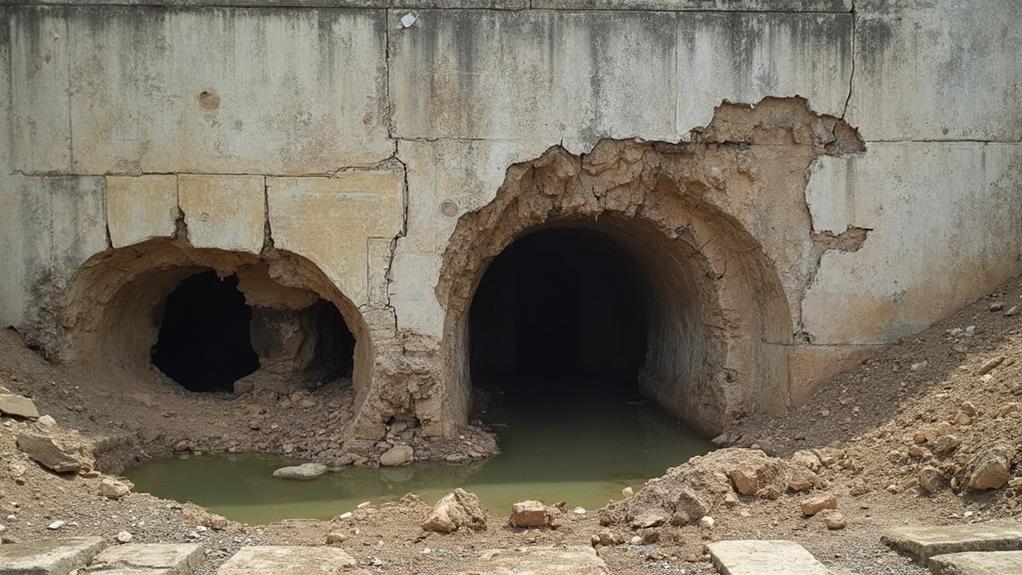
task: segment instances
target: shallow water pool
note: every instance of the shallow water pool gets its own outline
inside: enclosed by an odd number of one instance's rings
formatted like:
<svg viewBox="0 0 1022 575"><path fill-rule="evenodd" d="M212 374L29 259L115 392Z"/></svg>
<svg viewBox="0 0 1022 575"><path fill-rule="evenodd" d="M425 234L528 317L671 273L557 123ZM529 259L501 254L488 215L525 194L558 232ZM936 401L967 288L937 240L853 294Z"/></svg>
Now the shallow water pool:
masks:
<svg viewBox="0 0 1022 575"><path fill-rule="evenodd" d="M483 505L498 513L507 513L514 502L529 498L549 503L564 501L571 507L599 508L620 497L623 486L639 487L642 483L691 457L712 450L712 445L698 434L676 424L674 420L646 402L592 396L545 402L493 412L487 418L499 434L502 453L488 460L464 465L420 463L398 468L348 468L307 483L274 479L271 472L295 460L263 455L213 455L152 460L126 470L125 475L136 484L136 490L179 501L191 501L234 520L258 524L289 518L328 519L350 510L363 501L383 502L413 492L431 503L457 486L478 494Z"/></svg>

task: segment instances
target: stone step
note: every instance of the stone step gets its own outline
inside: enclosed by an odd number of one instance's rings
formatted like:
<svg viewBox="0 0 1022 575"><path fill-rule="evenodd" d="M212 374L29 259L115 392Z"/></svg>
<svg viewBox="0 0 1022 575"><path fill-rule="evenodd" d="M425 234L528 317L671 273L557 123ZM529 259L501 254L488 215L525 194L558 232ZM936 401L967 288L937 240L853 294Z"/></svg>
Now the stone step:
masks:
<svg viewBox="0 0 1022 575"><path fill-rule="evenodd" d="M357 561L343 550L329 547L297 546L254 546L241 549L217 570L216 575L280 575L284 574L305 575L334 575L342 572L346 575L369 574L365 570L357 569Z"/></svg>
<svg viewBox="0 0 1022 575"><path fill-rule="evenodd" d="M83 567L106 547L106 543L101 537L73 537L67 538L40 540L26 543L0 545L0 575L68 575L74 570Z"/></svg>
<svg viewBox="0 0 1022 575"><path fill-rule="evenodd" d="M506 549L484 550L476 559L467 561L464 570L451 575L485 574L490 575L610 575L606 565L591 546L540 546Z"/></svg>
<svg viewBox="0 0 1022 575"><path fill-rule="evenodd" d="M917 526L892 529L882 536L882 541L895 548L910 554L925 562L932 556L963 552L1004 551L1022 550L1022 524L1002 521L950 526Z"/></svg>
<svg viewBox="0 0 1022 575"><path fill-rule="evenodd" d="M929 560L930 571L935 575L999 575L1022 574L1022 551L994 551L992 552L967 552L933 556Z"/></svg>
<svg viewBox="0 0 1022 575"><path fill-rule="evenodd" d="M106 548L80 573L92 575L192 575L202 562L204 558L200 544L130 544Z"/></svg>
<svg viewBox="0 0 1022 575"><path fill-rule="evenodd" d="M805 548L795 542L782 540L730 540L711 543L706 545L715 567L723 575L831 575L827 567L814 558Z"/></svg>

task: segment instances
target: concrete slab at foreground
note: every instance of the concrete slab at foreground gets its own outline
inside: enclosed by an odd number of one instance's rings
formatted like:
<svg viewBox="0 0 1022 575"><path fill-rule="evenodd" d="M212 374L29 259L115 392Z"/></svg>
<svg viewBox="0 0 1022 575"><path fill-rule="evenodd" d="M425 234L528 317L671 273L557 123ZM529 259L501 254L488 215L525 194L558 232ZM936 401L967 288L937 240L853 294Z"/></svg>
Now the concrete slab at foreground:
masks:
<svg viewBox="0 0 1022 575"><path fill-rule="evenodd" d="M482 551L478 559L469 561L464 570L451 575L485 574L490 575L609 575L609 570L591 546L568 546L562 547L542 546L540 547L525 547L514 549L497 549Z"/></svg>
<svg viewBox="0 0 1022 575"><path fill-rule="evenodd" d="M934 556L930 558L929 563L930 571L935 575L1001 575L1022 573L1022 551L1001 551L997 552L968 552Z"/></svg>
<svg viewBox="0 0 1022 575"><path fill-rule="evenodd" d="M827 567L818 561L802 546L791 541L775 540L732 540L712 543L706 546L715 566L722 575L832 575Z"/></svg>
<svg viewBox="0 0 1022 575"><path fill-rule="evenodd" d="M66 575L86 564L106 547L106 543L101 537L77 537L35 541L27 543L0 545L0 575Z"/></svg>
<svg viewBox="0 0 1022 575"><path fill-rule="evenodd" d="M80 573L93 575L191 575L200 565L204 557L200 545L196 544L130 544L108 548L98 555L92 563Z"/></svg>
<svg viewBox="0 0 1022 575"><path fill-rule="evenodd" d="M256 546L243 548L217 570L216 575L279 575L287 573L298 575L336 575L342 573L349 575L368 574L365 570L357 569L357 561L344 551L335 548L306 546Z"/></svg>
<svg viewBox="0 0 1022 575"><path fill-rule="evenodd" d="M884 543L924 560L937 555L965 552L1004 551L1022 550L1022 524L1015 522L988 522L968 525L917 527L903 527L890 530L882 538Z"/></svg>

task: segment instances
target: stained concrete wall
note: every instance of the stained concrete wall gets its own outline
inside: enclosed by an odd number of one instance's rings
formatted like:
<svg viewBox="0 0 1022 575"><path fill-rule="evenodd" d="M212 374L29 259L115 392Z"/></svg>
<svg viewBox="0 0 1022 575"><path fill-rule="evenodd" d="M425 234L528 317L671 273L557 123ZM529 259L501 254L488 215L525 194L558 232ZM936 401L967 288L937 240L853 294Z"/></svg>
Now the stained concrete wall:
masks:
<svg viewBox="0 0 1022 575"><path fill-rule="evenodd" d="M765 97L804 97L813 111L842 119L858 130L866 152L843 157L821 156L805 175L805 198L747 206L762 219L748 224L781 275L791 310L789 393L796 398L829 372L879 345L915 332L1020 270L1022 251L1022 59L1014 57L1022 37L1022 5L1012 0L487 0L296 0L285 5L253 0L131 0L103 1L1 0L0 22L0 323L14 325L48 349L66 345L57 335L62 292L89 257L149 238L179 236L199 246L258 253L269 248L293 251L316 263L368 320L376 355L369 400L378 412L409 410L439 431L443 386L442 351L446 313L435 291L447 245L458 219L493 200L511 164L536 158L554 144L582 154L607 137L681 142L710 121L722 101L755 104ZM867 237L854 251L819 247L818 234L839 235L852 227ZM808 226L771 230L772 210L804 210Z"/></svg>

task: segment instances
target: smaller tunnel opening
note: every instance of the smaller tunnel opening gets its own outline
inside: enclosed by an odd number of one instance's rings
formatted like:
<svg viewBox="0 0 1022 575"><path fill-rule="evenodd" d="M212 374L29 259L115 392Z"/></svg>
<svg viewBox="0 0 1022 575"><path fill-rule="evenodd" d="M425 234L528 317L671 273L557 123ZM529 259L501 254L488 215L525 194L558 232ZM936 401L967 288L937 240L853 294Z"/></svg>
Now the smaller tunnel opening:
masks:
<svg viewBox="0 0 1022 575"><path fill-rule="evenodd" d="M313 389L332 381L352 379L356 340L337 307L309 291L281 286L249 268L244 268L236 274L222 277L212 270L195 272L178 283L166 297L159 313L159 327L150 354L151 363L166 375L186 389L196 392L267 392L278 396L302 389Z"/></svg>
<svg viewBox="0 0 1022 575"><path fill-rule="evenodd" d="M238 288L238 277L234 275L222 278L211 270L196 274L183 280L166 299L157 340L151 351L152 363L165 374L188 390L200 392L232 391L233 382L259 369L259 359L248 336L252 312Z"/></svg>

